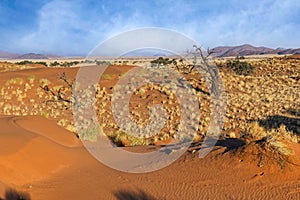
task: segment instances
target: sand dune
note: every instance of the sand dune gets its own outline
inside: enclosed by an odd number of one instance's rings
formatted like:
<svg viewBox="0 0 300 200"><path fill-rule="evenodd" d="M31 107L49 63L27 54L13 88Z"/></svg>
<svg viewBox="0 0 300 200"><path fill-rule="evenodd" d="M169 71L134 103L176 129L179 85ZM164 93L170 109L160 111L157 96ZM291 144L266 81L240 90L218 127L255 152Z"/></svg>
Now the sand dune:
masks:
<svg viewBox="0 0 300 200"><path fill-rule="evenodd" d="M81 144L75 134L68 131L59 126L54 122L40 116L28 116L24 117L17 117L13 118L14 123L19 126L26 130L34 133L40 136L40 137L44 137L60 145L67 147L72 147L81 146Z"/></svg>
<svg viewBox="0 0 300 200"><path fill-rule="evenodd" d="M109 168L97 161L82 147L80 142L73 134L57 126L55 122L40 117L32 116L23 117L4 116L0 118L0 146L1 150L0 161L0 173L1 181L0 188L3 196L6 188L11 187L30 194L33 199L136 199L140 198L171 199L204 199L253 198L258 194L263 198L299 198L300 172L299 167L289 167L284 170L278 170L279 166L273 165L258 167L251 157L241 158L230 153L223 154L226 147L217 146L211 154L203 159L199 159L196 154L187 153L170 166L155 172L143 174L127 174ZM296 156L300 159L298 144L293 148L298 148Z"/></svg>
<svg viewBox="0 0 300 200"><path fill-rule="evenodd" d="M65 130L54 123L41 117L29 117L1 117L0 120L1 127L0 136L1 137L0 144L1 148L0 165L1 168L0 173L1 180L10 184L22 185L32 181L35 181L47 176L65 167L69 166L74 156L72 153L72 147L80 146L79 142L73 134Z"/></svg>

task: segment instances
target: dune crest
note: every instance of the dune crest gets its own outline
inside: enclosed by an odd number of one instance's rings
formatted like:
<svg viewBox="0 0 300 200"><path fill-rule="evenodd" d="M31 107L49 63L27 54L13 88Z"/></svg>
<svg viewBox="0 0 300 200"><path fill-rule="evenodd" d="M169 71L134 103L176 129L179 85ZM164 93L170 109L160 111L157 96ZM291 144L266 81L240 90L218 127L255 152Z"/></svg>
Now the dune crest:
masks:
<svg viewBox="0 0 300 200"><path fill-rule="evenodd" d="M74 152L76 148L82 145L75 135L60 127L53 121L37 116L16 117L8 116L6 117L0 117L0 123L1 127L0 134L0 144L1 148L0 159L0 173L1 181L8 184L22 185L34 181L42 179L66 167L71 165L75 155Z"/></svg>
<svg viewBox="0 0 300 200"><path fill-rule="evenodd" d="M78 139L74 134L67 130L61 127L54 122L40 116L27 116L25 117L17 117L13 118L14 122L22 128L26 130L47 138L57 143L58 144L68 147L74 147L81 146L81 144Z"/></svg>

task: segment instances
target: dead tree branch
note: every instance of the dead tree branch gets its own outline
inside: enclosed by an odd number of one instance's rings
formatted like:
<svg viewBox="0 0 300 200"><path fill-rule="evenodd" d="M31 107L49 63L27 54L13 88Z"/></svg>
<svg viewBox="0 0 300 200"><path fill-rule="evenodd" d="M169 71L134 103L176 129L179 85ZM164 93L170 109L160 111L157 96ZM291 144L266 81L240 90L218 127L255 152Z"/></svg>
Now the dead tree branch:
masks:
<svg viewBox="0 0 300 200"><path fill-rule="evenodd" d="M72 99L72 95L71 94L69 95L63 92L68 88L71 92L72 91L73 85L68 81L65 73L63 73L59 78L64 81L67 85L67 87L62 87L59 88L58 91L53 91L53 89L49 88L49 86L48 85L40 86L40 88L44 90L47 93L52 95L50 96L54 99L46 100L45 102L46 104L51 102L52 103L63 102L67 102L65 103L71 104L73 103ZM67 110L72 107L71 106L70 104L70 106L66 106L66 110Z"/></svg>
<svg viewBox="0 0 300 200"><path fill-rule="evenodd" d="M60 79L64 81L68 86L71 90L73 88L73 84L72 84L67 80L65 72L64 71L60 77Z"/></svg>

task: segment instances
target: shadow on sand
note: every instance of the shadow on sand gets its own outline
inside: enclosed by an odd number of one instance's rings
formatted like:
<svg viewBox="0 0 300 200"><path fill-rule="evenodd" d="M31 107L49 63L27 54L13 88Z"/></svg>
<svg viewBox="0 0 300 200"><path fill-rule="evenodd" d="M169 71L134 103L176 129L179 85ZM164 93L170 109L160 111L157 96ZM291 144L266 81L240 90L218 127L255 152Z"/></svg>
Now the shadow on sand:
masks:
<svg viewBox="0 0 300 200"><path fill-rule="evenodd" d="M11 189L7 189L5 192L5 196L4 198L0 198L0 200L29 200L31 199L29 194L24 192L20 192L14 189L10 188Z"/></svg>
<svg viewBox="0 0 300 200"><path fill-rule="evenodd" d="M121 190L114 192L114 196L115 196L117 200L154 200L156 199L152 196L139 189L140 190L135 191L131 191Z"/></svg>
<svg viewBox="0 0 300 200"><path fill-rule="evenodd" d="M237 138L223 138L225 139L220 139L216 141L214 138L214 140L210 140L208 139L203 145L203 141L198 142L191 144L191 145L188 150L189 152L193 152L195 150L203 149L205 150L207 148L216 147L218 147L211 150L212 151L218 150L221 147L225 147L225 151L222 153L225 153L232 150L235 150L245 145L245 141L241 139Z"/></svg>
<svg viewBox="0 0 300 200"><path fill-rule="evenodd" d="M240 148L240 147L245 145L245 141L237 138L225 138L227 139L219 140L217 141L216 146L226 147L226 149L224 153L230 151L230 150L234 150Z"/></svg>
<svg viewBox="0 0 300 200"><path fill-rule="evenodd" d="M270 129L278 128L282 125L285 125L287 130L299 135L300 135L300 120L298 117L300 116L295 115L295 117L289 117L278 115L272 115L274 116L269 116L265 119L261 120L258 121L260 125L269 130Z"/></svg>

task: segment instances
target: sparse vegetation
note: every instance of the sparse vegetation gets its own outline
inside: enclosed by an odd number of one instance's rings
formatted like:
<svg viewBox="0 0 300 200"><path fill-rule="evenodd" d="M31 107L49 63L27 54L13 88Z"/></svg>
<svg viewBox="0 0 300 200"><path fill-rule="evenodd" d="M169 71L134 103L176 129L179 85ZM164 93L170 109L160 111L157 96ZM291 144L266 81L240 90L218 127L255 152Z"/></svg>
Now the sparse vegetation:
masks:
<svg viewBox="0 0 300 200"><path fill-rule="evenodd" d="M49 114L47 112L43 111L40 113L41 116L45 118L49 118Z"/></svg>
<svg viewBox="0 0 300 200"><path fill-rule="evenodd" d="M267 130L264 128L260 126L258 122L253 122L249 124L243 137L248 138L251 140L260 141L258 140L263 140L263 138L272 138L278 140L283 140L291 142L297 143L300 141L298 136L288 131L287 130L285 125L281 125L279 128L275 129Z"/></svg>
<svg viewBox="0 0 300 200"><path fill-rule="evenodd" d="M20 65L26 65L35 64L39 64L43 65L47 67L48 66L46 62L40 61L35 62L27 60L23 60L25 61L16 62L15 64Z"/></svg>
<svg viewBox="0 0 300 200"><path fill-rule="evenodd" d="M39 83L42 84L43 87L50 84L51 83L48 79L44 78L43 78L39 80Z"/></svg>
<svg viewBox="0 0 300 200"><path fill-rule="evenodd" d="M62 62L54 61L55 62L51 62L50 65L52 67L69 67L78 65L80 62L78 61Z"/></svg>
<svg viewBox="0 0 300 200"><path fill-rule="evenodd" d="M270 153L272 155L274 155L274 157L271 156L271 159L278 159L278 156L281 161L279 166L283 167L284 166L283 162L285 162L288 158L290 156L294 154L294 152L288 145L288 143L295 143L299 142L299 137L298 137L292 133L287 131L285 126L283 125L276 129L268 130L267 130L260 126L258 122L253 122L248 125L242 137L242 139L246 141L245 142L246 147L253 144L257 146L260 150L259 155L261 155L266 151Z"/></svg>
<svg viewBox="0 0 300 200"><path fill-rule="evenodd" d="M299 116L297 106L298 99L297 86L299 82L297 71L299 64L297 60L276 58L261 60L250 60L239 57L234 60L224 62L218 61L222 66L220 70L225 75L223 79L226 87L227 95L227 111L223 137L246 140L246 144L254 144L258 147L281 155L283 159L292 154L288 142L299 142L299 138L293 133L297 133L296 123ZM31 75L22 76L8 79L4 83L4 87L0 88L1 97L0 102L1 108L0 113L7 115L39 115L51 119L56 119L60 125L75 133L82 139L96 139L98 129L89 126L88 121L83 121L81 130L77 130L71 117L73 100L72 96L73 80L68 80L64 72L57 80L42 78ZM143 126L147 125L148 110L152 103L161 103L170 115L165 127L162 132L155 136L136 137L118 130L118 125L114 122L110 108L110 104L112 88L96 86L95 91L97 101L95 105L98 120L102 127L104 132L108 135L112 142L119 146L128 146L156 144L175 138L178 127L179 108L176 108L176 97L167 90L157 85L150 85L137 89L132 98L130 114L134 122ZM173 59L160 57L150 63L157 65L164 64L174 67L178 67L179 72L184 74L195 90L197 97L201 99L200 106L202 116L198 129L198 137L205 135L210 121L208 109L210 105L210 94L200 76L192 69L193 65L188 66L183 59ZM104 74L102 78L106 80L113 80L126 72L121 71L116 74ZM253 71L243 68L244 61L255 67ZM51 64L59 67L68 66L56 61ZM155 93L166 96L161 100L156 96L149 95ZM291 121L283 123L286 127L277 125L282 119ZM92 98L91 94L86 91L82 91L88 98ZM258 121L259 123L249 125L249 121ZM281 117L286 113L293 118ZM31 91L37 98L27 95ZM267 127L271 122L275 127ZM98 61L98 64L105 63L107 61ZM16 103L12 103L11 99L16 99ZM224 66L231 62L230 67ZM234 67L241 68L234 71ZM119 64L124 64L122 59ZM140 104L147 101L146 105ZM248 76L239 76L239 74L246 75Z"/></svg>
<svg viewBox="0 0 300 200"><path fill-rule="evenodd" d="M103 79L104 79L108 80L112 78L110 74L104 74L102 75Z"/></svg>
<svg viewBox="0 0 300 200"><path fill-rule="evenodd" d="M7 81L6 80L6 85L15 84L19 84L19 85L23 84L24 81L23 78L17 77L15 78L13 78Z"/></svg>
<svg viewBox="0 0 300 200"><path fill-rule="evenodd" d="M95 126L90 126L82 131L80 131L78 136L79 136L80 139L84 140L93 141L97 141L97 139L100 133L101 133L101 129L99 125L93 125Z"/></svg>
<svg viewBox="0 0 300 200"><path fill-rule="evenodd" d="M107 61L97 60L95 60L97 66L98 65L111 65L111 63Z"/></svg>
<svg viewBox="0 0 300 200"><path fill-rule="evenodd" d="M173 59L160 57L156 59L151 61L152 66L153 64L164 65L174 64L177 63L175 59Z"/></svg>
<svg viewBox="0 0 300 200"><path fill-rule="evenodd" d="M35 76L33 75L31 75L26 78L28 79L30 84L34 84L33 83L35 79Z"/></svg>
<svg viewBox="0 0 300 200"><path fill-rule="evenodd" d="M51 65L49 66L54 67L59 65L61 64L56 61L53 62L49 64Z"/></svg>
<svg viewBox="0 0 300 200"><path fill-rule="evenodd" d="M118 131L111 135L108 136L111 138L112 142L118 146L132 146L145 145L149 145L150 143L150 141L144 138L134 136L126 133L122 131L118 130Z"/></svg>
<svg viewBox="0 0 300 200"><path fill-rule="evenodd" d="M250 75L254 72L255 68L254 66L253 66L249 63L245 61L240 61L241 58L239 56L237 59L233 60L228 60L223 64L219 64L219 67L224 67L233 71L237 74L240 75L246 75L246 76Z"/></svg>

